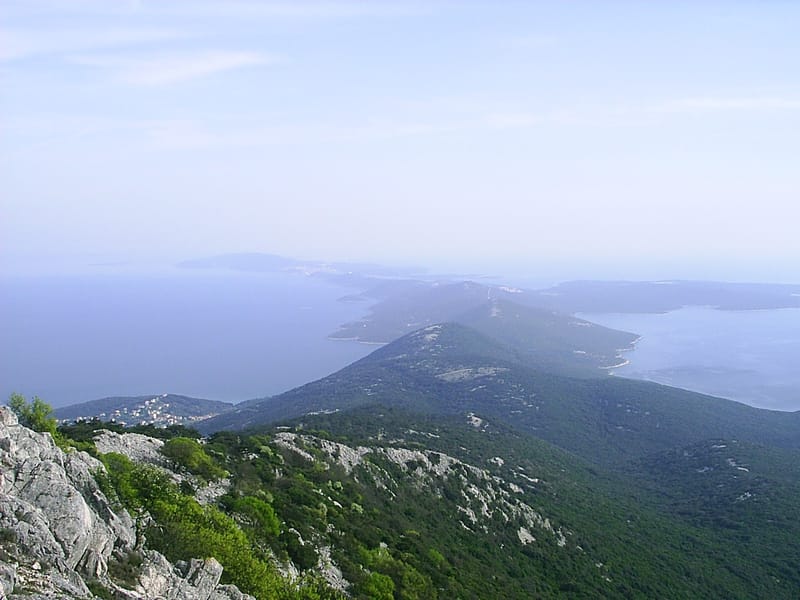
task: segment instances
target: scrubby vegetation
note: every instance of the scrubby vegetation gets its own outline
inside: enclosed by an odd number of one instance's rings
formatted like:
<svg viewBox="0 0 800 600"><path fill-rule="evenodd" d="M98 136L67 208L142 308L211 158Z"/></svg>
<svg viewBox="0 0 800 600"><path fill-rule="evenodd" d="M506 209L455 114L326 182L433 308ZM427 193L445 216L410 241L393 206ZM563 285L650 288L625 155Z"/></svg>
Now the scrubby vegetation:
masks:
<svg viewBox="0 0 800 600"><path fill-rule="evenodd" d="M137 463L120 454L99 455L107 469L97 477L107 495L141 521L149 544L173 561L214 556L224 567L223 579L258 598L331 599L347 597L331 583L345 587L347 596L357 599L616 597L790 598L800 586L796 565L800 554L800 518L797 451L719 438L668 447L666 434L651 435L649 446L644 435L631 436L631 447L606 446L606 454L590 458L578 456L590 443L585 427L583 437L561 438L576 454L485 416L425 414L379 404L331 414L318 414L256 431L216 433L204 439L186 428L159 429L164 458L173 470ZM65 443L95 452L92 440L98 428L126 431L109 423L91 421L61 427L56 433ZM136 555L109 566L118 581L131 581L136 575ZM606 408L620 419L631 419L632 394L625 403ZM200 501L198 492L210 483L221 488L212 501ZM40 402L30 422L49 423L47 406ZM528 507L531 513L514 512L515 501ZM293 579L284 574L289 563L299 572ZM570 435L552 427L547 436ZM587 382L598 394L604 384ZM34 407L18 403L22 415Z"/></svg>
<svg viewBox="0 0 800 600"><path fill-rule="evenodd" d="M213 506L202 506L154 467L134 464L119 455L104 455L110 476L107 485L134 514L150 514L156 527L147 537L173 561L199 555L215 556L225 567L227 580L260 597L336 597L340 595L316 575L329 556L350 585L346 592L353 598L393 598L662 597L752 597L755 590L767 590L778 599L800 583L789 567L795 543L785 545L791 556L769 557L769 544L780 543L763 520L754 522L746 504L730 502L702 508L745 525L757 525L772 543L755 544L752 530L748 547L732 531L688 514L685 505L665 504L664 486L634 484L629 478L608 472L548 444L494 423L475 428L456 419L417 415L377 405L346 414L318 415L274 429L244 433L219 432L201 443L178 442L229 473L230 488ZM431 466L454 457L486 469L495 477L518 484L521 498L567 533L564 547L546 530L532 530L533 543L521 543L518 531L525 523L517 518L507 521L498 513L472 523L459 506L469 506L464 495L469 485L486 485L478 479L463 481L458 473L427 481L416 475L428 468L417 459L401 465L380 454L379 449L405 448L431 454ZM375 451L363 454L363 463L348 473L329 444ZM289 560L305 575L299 588L278 574L275 564ZM771 477L764 485L787 506L795 504L783 484ZM652 460L681 480L669 455L660 461L655 455ZM691 496L677 489L674 494L691 502ZM654 474L654 464L637 467ZM788 536L796 526L783 522Z"/></svg>
<svg viewBox="0 0 800 600"><path fill-rule="evenodd" d="M267 548L259 548L236 521L237 514L256 515L254 525L269 525L261 528L264 534L275 537L279 525L269 505L254 498L238 502L245 512L239 513L235 510L228 514L216 506L203 506L189 494L182 493L177 485L161 470L151 465L136 464L121 454L112 453L101 456L108 473L100 477L104 490L135 515L147 515L151 523L146 532L149 543L172 561L187 560L196 557L214 557L224 566L223 581L236 584L241 590L260 598L310 599L339 597L334 591L327 589L312 578L292 583L279 573Z"/></svg>
<svg viewBox="0 0 800 600"><path fill-rule="evenodd" d="M213 481L225 476L227 472L217 465L211 457L205 453L200 443L196 439L180 436L168 440L162 447L161 451L163 455L172 460L176 467L184 469L206 481Z"/></svg>

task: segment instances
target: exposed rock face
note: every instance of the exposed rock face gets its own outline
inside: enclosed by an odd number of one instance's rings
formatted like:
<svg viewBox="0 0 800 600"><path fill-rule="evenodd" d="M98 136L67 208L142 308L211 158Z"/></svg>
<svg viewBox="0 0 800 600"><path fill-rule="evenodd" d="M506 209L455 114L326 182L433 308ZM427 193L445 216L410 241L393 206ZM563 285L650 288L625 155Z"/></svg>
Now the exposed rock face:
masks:
<svg viewBox="0 0 800 600"><path fill-rule="evenodd" d="M0 598L92 598L87 582L104 588L120 598L133 599L165 598L177 600L216 600L250 598L231 586L218 586L223 567L214 559L192 561L182 573L158 553L138 546L135 523L126 511L114 508L95 482L93 472L104 469L102 463L83 452L64 452L58 448L49 434L36 433L18 424L15 415L5 407L0 407ZM140 552L143 561L135 589L124 589L108 577L108 562L134 551Z"/></svg>
<svg viewBox="0 0 800 600"><path fill-rule="evenodd" d="M199 478L187 473L178 473L169 468L170 462L160 451L165 442L148 436L132 432L120 433L100 429L94 437L95 446L99 452L104 454L113 452L124 455L134 462L150 464L159 468L177 484L185 480L189 481L196 490L195 497L199 503L205 505L214 503L227 492L230 486L230 481L226 479L206 483Z"/></svg>
<svg viewBox="0 0 800 600"><path fill-rule="evenodd" d="M100 462L84 453L63 453L48 434L39 434L19 425L13 413L2 407L0 415L0 526L6 539L4 558L6 570L13 570L17 587L39 587L36 581L40 575L51 584L46 587L80 597L90 596L88 589L78 572L95 579L106 576L108 560L116 545L121 551L131 550L135 542L135 532L132 520L126 512L115 512L95 482L91 471L103 468ZM8 556L9 546L14 553Z"/></svg>
<svg viewBox="0 0 800 600"><path fill-rule="evenodd" d="M147 463L159 466L164 466L168 463L160 451L164 441L144 435L135 433L126 433L122 434L101 429L95 436L94 440L97 451L104 454L113 452L125 455L134 462Z"/></svg>
<svg viewBox="0 0 800 600"><path fill-rule="evenodd" d="M455 507L467 518L460 523L466 530L488 532L488 523L496 517L507 523L519 519L524 525L518 537L523 546L536 540L530 532L538 528L553 536L558 546L566 547L569 531L554 527L548 519L518 497L525 490L517 484L493 475L487 470L466 463L452 456L436 451L411 449L403 447L352 447L313 436L289 432L275 434L275 445L289 450L310 461L316 461L308 449L315 448L322 450L331 464L339 464L349 474L354 473L355 477L368 475L376 487L391 495L395 485L390 474L380 467L380 460L385 459L398 466L421 489L427 489L438 495L441 482L456 476L461 486L462 502ZM337 575L321 563L318 570L332 586L337 587ZM538 484L539 480L516 474L525 479L527 484ZM495 457L489 461L496 465L506 462L500 457ZM405 440L395 440L399 444Z"/></svg>

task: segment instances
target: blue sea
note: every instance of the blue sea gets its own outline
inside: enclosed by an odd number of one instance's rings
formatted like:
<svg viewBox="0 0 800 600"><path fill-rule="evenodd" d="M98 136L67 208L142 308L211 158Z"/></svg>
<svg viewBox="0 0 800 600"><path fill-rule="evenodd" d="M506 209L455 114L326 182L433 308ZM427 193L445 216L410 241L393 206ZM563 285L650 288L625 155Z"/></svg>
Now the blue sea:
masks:
<svg viewBox="0 0 800 600"><path fill-rule="evenodd" d="M360 318L369 308L364 303L342 302L337 299L354 291L316 277L299 274L221 273L180 269L161 274L85 274L80 276L37 278L4 278L0 283L0 398L6 399L13 390L28 396L38 395L55 407L109 396L172 393L235 402L275 394L324 376L368 354L374 347L352 342L326 339L342 323Z"/></svg>
<svg viewBox="0 0 800 600"><path fill-rule="evenodd" d="M612 372L618 376L649 380L732 399L757 407L789 411L800 410L800 309L724 311L701 307L689 307L663 314L582 314L581 317L609 327L631 331L642 336L633 350L623 355L630 363Z"/></svg>

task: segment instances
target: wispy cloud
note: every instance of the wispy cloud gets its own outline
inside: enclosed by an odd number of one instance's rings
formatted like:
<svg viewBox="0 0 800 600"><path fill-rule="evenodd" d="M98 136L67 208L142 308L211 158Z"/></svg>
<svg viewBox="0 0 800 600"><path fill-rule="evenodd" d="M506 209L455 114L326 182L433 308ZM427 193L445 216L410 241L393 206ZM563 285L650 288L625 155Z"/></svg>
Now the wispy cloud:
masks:
<svg viewBox="0 0 800 600"><path fill-rule="evenodd" d="M328 19L378 17L392 17L413 16L432 13L433 4L429 2L406 1L400 2L380 1L349 1L343 0L303 2L294 1L274 2L255 0L224 1L212 0L211 1L187 3L165 2L158 2L142 4L141 11L162 14L185 14L209 16L224 18L279 18L302 19Z"/></svg>
<svg viewBox="0 0 800 600"><path fill-rule="evenodd" d="M46 30L8 29L0 31L0 61L7 62L45 55L57 55L155 43L190 37L185 33L170 29L152 28L136 28L124 29L112 28L100 30Z"/></svg>
<svg viewBox="0 0 800 600"><path fill-rule="evenodd" d="M212 18L228 20L257 19L328 20L356 18L381 18L422 16L457 6L457 3L416 0L290 0L281 1L259 0L194 0L190 1L140 0L82 0L76 1L54 0L3 0L3 16L9 19L28 17L33 14L45 18L56 16L64 18L155 18L172 17L198 19Z"/></svg>
<svg viewBox="0 0 800 600"><path fill-rule="evenodd" d="M295 123L249 124L228 120L223 123L208 124L189 120L165 120L143 123L139 131L147 141L157 148L205 150L211 149L252 148L262 147L354 143L366 143L384 140L444 134L469 128L469 124L449 123L406 122L386 120L345 123Z"/></svg>
<svg viewBox="0 0 800 600"><path fill-rule="evenodd" d="M558 42L558 37L552 34L536 33L512 36L502 38L502 43L507 46L518 49L540 49L555 46Z"/></svg>
<svg viewBox="0 0 800 600"><path fill-rule="evenodd" d="M554 111L537 113L529 112L498 112L488 114L485 118L485 124L491 128L500 129L510 129L525 128L548 124L564 124L576 121L576 116L574 112L567 110Z"/></svg>
<svg viewBox="0 0 800 600"><path fill-rule="evenodd" d="M653 112L689 112L712 111L761 111L800 110L800 99L780 97L695 97L672 101L653 107Z"/></svg>
<svg viewBox="0 0 800 600"><path fill-rule="evenodd" d="M206 51L189 54L167 55L134 58L111 56L80 56L71 58L74 64L108 70L114 80L130 85L143 86L156 86L177 83L243 68L275 63L279 59L262 53L238 51Z"/></svg>

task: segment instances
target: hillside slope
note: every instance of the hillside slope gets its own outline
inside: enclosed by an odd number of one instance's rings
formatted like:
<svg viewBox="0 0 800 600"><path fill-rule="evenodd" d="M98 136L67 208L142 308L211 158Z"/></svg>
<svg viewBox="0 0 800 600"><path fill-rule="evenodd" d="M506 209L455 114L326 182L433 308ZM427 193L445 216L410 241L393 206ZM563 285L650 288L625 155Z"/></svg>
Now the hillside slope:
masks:
<svg viewBox="0 0 800 600"><path fill-rule="evenodd" d="M632 333L612 330L553 309L531 306L539 297L536 293L505 286L489 286L466 281L440 285L421 282L391 285L385 294L379 290L379 301L364 319L343 325L339 331L330 336L334 339L354 339L375 343L387 343L420 328L442 322L453 322L470 326L495 339L513 347L541 367L566 374L595 376L599 367L609 367L618 363L620 350L629 349L638 336Z"/></svg>
<svg viewBox="0 0 800 600"><path fill-rule="evenodd" d="M731 526L723 529L659 505L664 492L633 485L628 477L598 470L592 464L531 436L477 415L423 415L380 405L314 416L248 433L219 432L194 448L229 473L214 485L213 505L218 519L232 519L250 553L316 583L321 598L339 598L338 589L357 599L467 598L656 597L748 598L764 592L775 598L790 598L800 581L791 568L797 555L796 501L782 481L766 470L756 475L761 505L717 493L718 515ZM213 538L195 537L182 514L162 510L158 503L152 505L150 534L174 560L186 551L187 534L193 551L217 557ZM787 509L781 528L789 540L785 545L766 521L751 521L749 541L739 535L753 511L773 506ZM98 432L94 437L98 449L119 449L133 457L142 437ZM181 484L182 494L210 497L203 483ZM170 473L184 478L191 462L172 459ZM219 561L236 572L235 554L219 555ZM671 486L682 472L666 460L657 463L673 473ZM729 466L708 484L724 483L733 469ZM736 459L762 471L756 460L734 453ZM167 452L158 450L150 459L162 465ZM679 485L670 500L686 496ZM161 446L186 444L180 437ZM689 505L709 516L709 507ZM111 472L114 481L127 481Z"/></svg>
<svg viewBox="0 0 800 600"><path fill-rule="evenodd" d="M593 379L564 377L529 366L529 360L520 352L464 326L453 323L429 326L383 347L363 359L327 377L274 397L237 406L230 412L197 424L202 431L249 428L311 413L343 411L360 406L379 403L388 406L436 414L464 414L471 412L505 423L600 464L616 465L648 454L706 439L727 438L786 448L800 448L800 413L784 413L753 408L739 403L651 383L608 377Z"/></svg>
<svg viewBox="0 0 800 600"><path fill-rule="evenodd" d="M109 397L57 408L54 412L56 417L62 421L98 418L105 421L114 421L127 426L149 424L160 426L188 424L226 412L234 406L230 403L196 398L173 394L159 394L161 395Z"/></svg>

